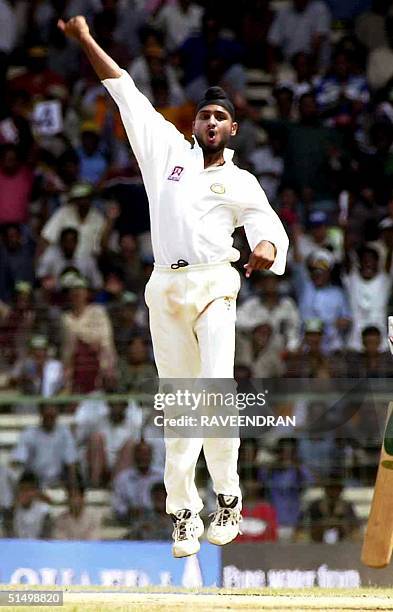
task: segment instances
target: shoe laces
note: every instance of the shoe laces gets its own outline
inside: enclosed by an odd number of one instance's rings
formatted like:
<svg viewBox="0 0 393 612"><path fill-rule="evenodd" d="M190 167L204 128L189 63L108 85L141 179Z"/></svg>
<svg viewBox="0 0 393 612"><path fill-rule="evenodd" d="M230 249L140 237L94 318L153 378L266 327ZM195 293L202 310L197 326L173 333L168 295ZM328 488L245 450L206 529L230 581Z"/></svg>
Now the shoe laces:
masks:
<svg viewBox="0 0 393 612"><path fill-rule="evenodd" d="M195 524L192 518L186 519L178 519L174 525L173 538L176 541L183 541L188 539L194 537L195 529Z"/></svg>
<svg viewBox="0 0 393 612"><path fill-rule="evenodd" d="M238 524L242 520L240 513L238 509L220 507L214 512L208 516L213 516L212 523L217 526L221 527L225 527L229 524L234 525Z"/></svg>

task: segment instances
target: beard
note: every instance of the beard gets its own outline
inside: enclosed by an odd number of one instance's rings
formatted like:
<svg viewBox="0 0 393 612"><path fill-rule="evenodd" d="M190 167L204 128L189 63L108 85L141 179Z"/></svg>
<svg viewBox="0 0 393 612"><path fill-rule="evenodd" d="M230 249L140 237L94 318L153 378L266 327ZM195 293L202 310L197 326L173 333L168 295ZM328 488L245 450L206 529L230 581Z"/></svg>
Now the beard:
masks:
<svg viewBox="0 0 393 612"><path fill-rule="evenodd" d="M218 142L214 144L209 144L203 141L201 137L195 134L193 135L204 153L210 154L214 154L222 152L225 148L229 142L229 138L225 139L223 138Z"/></svg>

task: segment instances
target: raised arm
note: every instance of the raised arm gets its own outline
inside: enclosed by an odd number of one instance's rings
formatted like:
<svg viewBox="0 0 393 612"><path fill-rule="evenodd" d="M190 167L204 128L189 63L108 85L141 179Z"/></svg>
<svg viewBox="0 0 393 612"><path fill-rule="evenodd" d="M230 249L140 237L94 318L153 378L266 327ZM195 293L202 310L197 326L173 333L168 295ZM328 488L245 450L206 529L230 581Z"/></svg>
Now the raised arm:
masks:
<svg viewBox="0 0 393 612"><path fill-rule="evenodd" d="M139 91L130 75L119 67L115 61L99 46L90 34L88 26L84 17L79 16L71 19L67 22L60 20L57 25L66 35L78 42L86 54L94 70L118 106L129 141L140 166L148 195L154 193L158 180L162 179L163 173L168 172L167 165L170 151L176 148L191 147L182 134L158 112L154 108L148 99Z"/></svg>
<svg viewBox="0 0 393 612"><path fill-rule="evenodd" d="M77 41L87 56L92 66L100 80L104 80L110 78L120 78L122 74L121 68L117 64L98 44L91 35L85 17L81 16L75 16L65 23L62 19L58 21L58 27L67 36L72 39Z"/></svg>

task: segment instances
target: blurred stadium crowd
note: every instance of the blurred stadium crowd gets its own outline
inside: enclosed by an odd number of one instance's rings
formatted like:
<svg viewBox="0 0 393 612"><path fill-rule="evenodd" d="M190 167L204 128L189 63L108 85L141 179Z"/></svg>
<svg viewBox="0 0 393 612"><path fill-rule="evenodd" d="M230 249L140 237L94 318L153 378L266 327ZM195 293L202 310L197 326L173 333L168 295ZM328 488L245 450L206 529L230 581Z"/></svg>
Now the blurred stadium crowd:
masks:
<svg viewBox="0 0 393 612"><path fill-rule="evenodd" d="M235 102L240 129L233 141L237 164L255 173L292 240L286 276L255 273L242 283L238 306L236 378L243 381L254 378L391 378L393 361L388 351L386 321L392 310L393 194L393 4L388 0L115 0L0 0L0 365L1 416L26 424L0 471L0 504L3 536L25 537L96 538L101 534L98 514L85 507L85 487L108 489L111 501L110 520L124 526L128 539L166 539L170 537L162 478L164 452L162 440L149 438L143 412L135 400L105 402L95 396L97 392L132 394L140 392L144 381L155 376L143 290L153 266L146 193L116 109L76 45L66 40L56 26L57 18L85 14L98 41L131 75L156 108L190 138L195 105L209 85L222 84ZM360 522L352 504L343 497L343 486L372 484L380 445L370 428L370 441L329 438L301 441L283 433L268 442L247 439L241 446L240 469L245 495L243 539L274 540L288 528L293 537L330 541L356 536ZM68 492L68 508L55 517L47 489L62 484ZM242 255L236 265L241 273L249 254L243 230L236 230L235 244ZM326 485L320 497L304 505L303 491L320 484ZM211 493L201 461L200 478L209 509ZM35 404L34 396L62 398L62 403ZM82 402L66 403L67 394L87 395ZM285 409L293 413L305 408L295 403Z"/></svg>

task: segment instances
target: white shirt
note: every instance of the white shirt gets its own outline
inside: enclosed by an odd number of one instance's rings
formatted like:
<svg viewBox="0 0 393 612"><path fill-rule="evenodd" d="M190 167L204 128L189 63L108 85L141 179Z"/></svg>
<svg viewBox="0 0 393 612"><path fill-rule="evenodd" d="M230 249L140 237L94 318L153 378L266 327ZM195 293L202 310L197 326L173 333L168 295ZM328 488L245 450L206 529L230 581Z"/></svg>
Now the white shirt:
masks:
<svg viewBox="0 0 393 612"><path fill-rule="evenodd" d="M37 278L41 279L47 276L52 276L56 278L58 289L60 285L60 277L64 269L68 267L75 267L87 280L92 289L97 289L102 286L103 280L96 263L92 256L86 255L82 257L74 255L71 259L66 259L62 250L58 245L49 245L38 261L36 272Z"/></svg>
<svg viewBox="0 0 393 612"><path fill-rule="evenodd" d="M249 332L262 323L270 323L274 331L275 340L280 340L282 347L294 352L299 347L300 341L300 332L301 322L299 312L293 299L289 297L282 297L274 308L270 309L263 303L263 298L256 296L252 296L243 303L237 310L237 329Z"/></svg>
<svg viewBox="0 0 393 612"><path fill-rule="evenodd" d="M49 432L46 431L39 426L33 426L26 428L21 434L17 446L12 452L12 460L16 462L24 464L26 468L32 471L40 480L41 486L50 486L57 482L61 477L64 466L72 464L77 461L77 454L74 439L68 426L61 424L56 424L53 430Z"/></svg>
<svg viewBox="0 0 393 612"><path fill-rule="evenodd" d="M364 328L370 326L375 326L379 329L384 340L384 346L387 351L387 307L392 285L392 278L384 272L380 272L373 278L369 280L364 279L357 270L354 270L342 278L343 283L347 291L352 313L352 326L348 343L350 349L358 351L362 350L362 342L361 333Z"/></svg>
<svg viewBox="0 0 393 612"><path fill-rule="evenodd" d="M149 201L153 251L156 264L169 265L183 259L192 264L234 261L239 259L240 254L233 246L232 234L235 228L244 225L248 241L252 250L261 240L267 240L275 244L278 254L271 270L277 274L284 274L288 244L288 238L279 218L270 206L266 197L256 178L248 172L237 167L232 162L233 152L228 149L224 151L225 164L204 169L203 151L196 142L193 147L175 127L156 112L148 100L137 89L128 73L123 70L120 78L107 79L102 82L118 105L128 137L140 166Z"/></svg>
<svg viewBox="0 0 393 612"><path fill-rule="evenodd" d="M331 18L328 9L324 3L318 0L309 3L303 12L296 11L294 7L290 6L279 10L268 33L268 42L272 45L280 47L282 50L286 60L288 60L295 54L300 51L310 53L312 50L312 44L313 40L316 35L329 35Z"/></svg>
<svg viewBox="0 0 393 612"><path fill-rule="evenodd" d="M50 244L57 244L62 230L69 227L77 229L79 238L75 256L79 258L88 257L100 251L100 241L105 222L103 215L92 205L84 221L82 222L77 212L76 205L68 204L60 207L49 219L42 230L41 234Z"/></svg>
<svg viewBox="0 0 393 612"><path fill-rule="evenodd" d="M177 3L173 5L167 5L162 8L159 13L156 20L156 25L164 31L166 36L165 45L169 51L173 51L181 46L182 43L191 35L199 31L201 24L202 16L204 11L201 7L195 4L191 4L185 13Z"/></svg>
<svg viewBox="0 0 393 612"><path fill-rule="evenodd" d="M154 102L154 97L152 87L152 77L150 71L149 66L145 57L141 55L133 60L128 69L129 73L137 87L151 102ZM169 90L169 106L179 106L185 102L185 97L175 71L171 66L166 65L163 74L167 79Z"/></svg>

